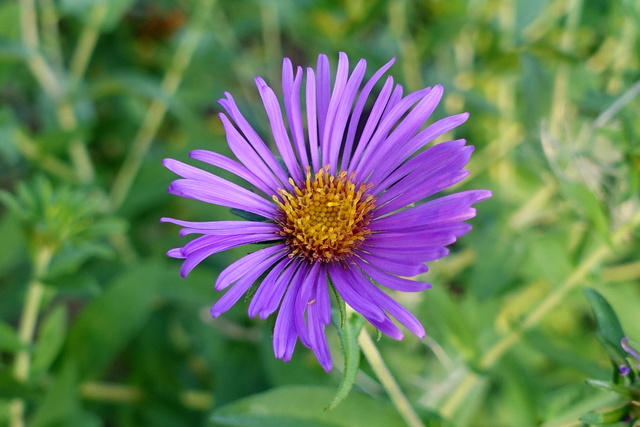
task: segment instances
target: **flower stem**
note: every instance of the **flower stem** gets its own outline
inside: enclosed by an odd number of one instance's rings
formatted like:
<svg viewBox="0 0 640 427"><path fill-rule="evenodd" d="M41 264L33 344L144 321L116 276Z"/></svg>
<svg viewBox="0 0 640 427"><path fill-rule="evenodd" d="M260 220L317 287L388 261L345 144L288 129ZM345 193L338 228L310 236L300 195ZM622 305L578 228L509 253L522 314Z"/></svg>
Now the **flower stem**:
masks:
<svg viewBox="0 0 640 427"><path fill-rule="evenodd" d="M185 33L177 49L161 84L162 97L155 98L150 105L143 122L137 133L126 158L114 182L111 193L112 206L114 210L121 206L128 194L135 178L168 109L167 100L173 96L182 80L185 71L191 60L202 34L202 29L215 0L201 0L200 8L195 11L194 16L195 21L192 27L185 28Z"/></svg>
<svg viewBox="0 0 640 427"><path fill-rule="evenodd" d="M358 342L371 367L389 396L392 402L408 426L413 427L424 427L424 425L411 406L407 398L402 391L384 362L379 352L367 331L363 328L358 337Z"/></svg>
<svg viewBox="0 0 640 427"><path fill-rule="evenodd" d="M49 248L43 247L37 252L34 264L34 269L32 277L27 288L27 293L20 321L19 332L19 336L22 346L21 350L17 354L14 363L13 370L14 378L19 382L23 383L28 381L31 359L31 352L30 347L32 343L37 321L38 314L44 293L44 286L41 279L45 274L49 266L53 252ZM11 427L18 427L24 426L24 412L25 407L24 402L20 399L14 399L11 403Z"/></svg>

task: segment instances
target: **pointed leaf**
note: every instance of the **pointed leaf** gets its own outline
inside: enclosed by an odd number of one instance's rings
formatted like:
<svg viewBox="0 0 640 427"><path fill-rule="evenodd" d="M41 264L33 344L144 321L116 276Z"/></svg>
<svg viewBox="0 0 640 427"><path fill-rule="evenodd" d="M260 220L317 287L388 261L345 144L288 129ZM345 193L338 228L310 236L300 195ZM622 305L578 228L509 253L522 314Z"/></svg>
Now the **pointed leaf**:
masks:
<svg viewBox="0 0 640 427"><path fill-rule="evenodd" d="M602 426L611 425L620 421L627 415L629 411L629 407L626 405L606 412L598 413L589 413L584 416L580 417L580 420L585 423L591 425Z"/></svg>
<svg viewBox="0 0 640 427"><path fill-rule="evenodd" d="M613 309L604 297L594 289L586 289L584 292L590 304L597 322L600 332L605 339L616 348L620 356L624 357L625 355L620 345L621 340L625 337L624 332L616 314Z"/></svg>
<svg viewBox="0 0 640 427"><path fill-rule="evenodd" d="M311 427L369 427L373 426L400 427L405 425L393 406L387 402L379 401L361 393L351 393L340 406L331 411L324 411L324 405L333 397L334 389L323 387L289 386L274 389L245 398L214 410L211 416L209 426L275 427L296 427L300 426Z"/></svg>
<svg viewBox="0 0 640 427"><path fill-rule="evenodd" d="M358 336L364 323L363 318L359 315L355 313L351 313L344 327L338 329L338 331L345 359L345 367L342 380L340 384L337 392L333 399L325 410L328 411L332 410L346 398L352 388L359 370L360 362L360 348L357 341Z"/></svg>

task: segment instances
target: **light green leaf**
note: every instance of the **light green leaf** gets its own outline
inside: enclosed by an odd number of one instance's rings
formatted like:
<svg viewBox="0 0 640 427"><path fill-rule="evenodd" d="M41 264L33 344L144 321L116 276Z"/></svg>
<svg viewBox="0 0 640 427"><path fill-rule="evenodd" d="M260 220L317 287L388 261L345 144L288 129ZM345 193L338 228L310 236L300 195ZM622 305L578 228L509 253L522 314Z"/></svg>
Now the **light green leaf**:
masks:
<svg viewBox="0 0 640 427"><path fill-rule="evenodd" d="M585 381L592 386L611 392L615 393L628 398L633 398L633 394L631 389L627 387L600 380L590 379Z"/></svg>
<svg viewBox="0 0 640 427"><path fill-rule="evenodd" d="M590 413L583 416L579 419L584 422L591 425L602 426L612 425L622 420L625 415L629 413L629 407L626 405L606 412L598 413Z"/></svg>
<svg viewBox="0 0 640 427"><path fill-rule="evenodd" d="M379 401L360 393L351 393L338 407L331 411L324 411L324 405L333 397L334 389L321 387L291 386L278 388L242 399L218 409L213 412L210 419L210 426L276 427L296 427L300 426L311 427L361 427L382 426L389 427L405 425L393 406L387 402Z"/></svg>
<svg viewBox="0 0 640 427"><path fill-rule="evenodd" d="M597 231L604 237L608 238L609 221L601 202L591 190L587 186L579 184L566 184L563 188L563 193L577 206L579 210L583 212L591 222Z"/></svg>

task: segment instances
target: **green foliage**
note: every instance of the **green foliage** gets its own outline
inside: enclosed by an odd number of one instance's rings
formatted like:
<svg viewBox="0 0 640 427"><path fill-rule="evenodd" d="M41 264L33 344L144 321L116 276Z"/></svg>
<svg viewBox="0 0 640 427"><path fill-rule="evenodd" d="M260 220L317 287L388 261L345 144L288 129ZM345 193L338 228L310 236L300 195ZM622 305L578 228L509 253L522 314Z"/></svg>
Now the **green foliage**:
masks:
<svg viewBox="0 0 640 427"><path fill-rule="evenodd" d="M243 399L215 410L211 416L211 426L282 427L306 426L315 427L344 426L352 427L376 425L393 426L403 426L403 422L392 406L385 402L380 402L360 393L351 393L342 404L330 411L324 410L323 406L332 396L335 391L329 388L295 386L278 388Z"/></svg>
<svg viewBox="0 0 640 427"><path fill-rule="evenodd" d="M495 196L480 206L471 231L451 247L451 256L430 265L430 272L419 279L434 283L430 291L395 296L424 322L428 338L407 337L400 343L383 337L375 344L412 405L427 425L478 426L577 425L614 425L636 409L638 372L620 376L617 365L635 363L619 343L625 335L639 341L640 276L638 226L640 182L640 64L638 57L640 7L637 1L531 0L460 0L411 2L407 0L231 1L42 0L0 3L0 425L10 424L16 397L24 400L25 423L35 426L318 425L402 425L397 412L355 345L360 321L345 314L345 324L327 331L337 368L327 375L307 349L300 346L289 364L274 360L271 339L272 321L248 319L242 303L221 318L209 319L208 308L220 295L211 288L221 270L251 249L233 249L208 259L184 281L178 274L179 262L165 258L166 250L185 244L174 226L157 221L165 216L206 220L247 218L247 214L166 195L166 188L174 176L160 165L163 158L186 159L190 149L209 149L231 157L219 119L217 100L228 90L263 138L269 143L268 121L252 79L258 74L278 89L283 55L299 66L313 66L319 52L335 60L338 50L368 61L368 75L393 57L398 60L390 72L407 92L442 83L446 94L433 119L468 110L471 119L447 139L464 138L477 148L469 165L471 176L456 189L488 188ZM336 396L343 400L331 411L324 410ZM29 360L26 377L16 360Z"/></svg>

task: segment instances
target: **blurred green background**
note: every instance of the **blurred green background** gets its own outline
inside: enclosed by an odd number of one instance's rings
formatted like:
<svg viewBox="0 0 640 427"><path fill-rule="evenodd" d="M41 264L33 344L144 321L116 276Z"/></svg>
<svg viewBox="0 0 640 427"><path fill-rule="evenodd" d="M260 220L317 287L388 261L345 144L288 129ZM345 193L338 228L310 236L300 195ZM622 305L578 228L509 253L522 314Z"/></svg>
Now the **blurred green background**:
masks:
<svg viewBox="0 0 640 427"><path fill-rule="evenodd" d="M368 76L392 57L398 58L391 72L410 92L439 82L446 90L435 119L468 110L472 117L454 133L477 147L469 167L472 175L456 189L483 188L492 190L495 197L479 205L473 231L452 246L450 256L433 264L424 278L435 286L424 293L394 295L423 321L429 335L423 341L409 335L402 343L383 337L377 343L393 374L427 425L480 426L579 426L578 416L612 404L614 396L584 384L587 378L609 379L612 368L594 333L597 328L582 288L599 289L617 312L627 335L640 341L640 246L638 242L640 165L640 43L640 0L314 0L250 1L21 0L0 2L0 224L0 425L16 424L18 410L31 426L169 426L194 425L315 426L404 425L364 361L353 395L332 413L322 412L340 382L342 358L335 329L329 333L337 368L326 375L309 350L300 346L289 365L272 358L271 321L247 320L245 301L219 319L209 319L208 308L220 295L211 288L220 270L249 250L245 247L213 256L184 280L178 276L179 261L165 258L167 249L184 245L176 226L158 223L162 215L197 221L232 218L228 210L168 195L165 190L174 176L160 165L165 156L185 160L190 149L206 149L228 154L216 100L229 90L255 128L267 136L268 124L252 79L259 74L279 91L282 56L290 57L295 65L314 66L318 53L327 53L335 66L339 50L369 62Z"/></svg>

